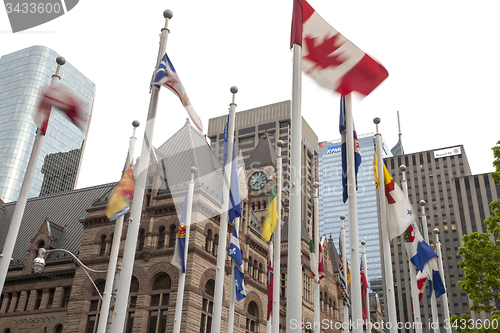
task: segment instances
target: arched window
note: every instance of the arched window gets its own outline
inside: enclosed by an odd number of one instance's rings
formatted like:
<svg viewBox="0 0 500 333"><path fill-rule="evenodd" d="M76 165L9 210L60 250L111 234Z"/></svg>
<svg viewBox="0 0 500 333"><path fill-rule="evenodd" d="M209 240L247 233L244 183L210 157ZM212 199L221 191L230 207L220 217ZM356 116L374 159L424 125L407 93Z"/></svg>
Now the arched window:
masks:
<svg viewBox="0 0 500 333"><path fill-rule="evenodd" d="M259 265L258 274L258 278L257 280L258 282L262 282L261 279L262 274L263 276L263 268L261 262Z"/></svg>
<svg viewBox="0 0 500 333"><path fill-rule="evenodd" d="M255 202L252 202L251 207L252 205L252 211L255 211Z"/></svg>
<svg viewBox="0 0 500 333"><path fill-rule="evenodd" d="M169 247L175 247L176 238L177 234L177 227L175 225L171 225L170 227L169 238Z"/></svg>
<svg viewBox="0 0 500 333"><path fill-rule="evenodd" d="M4 333L11 333L11 332L10 328L6 328L3 332Z"/></svg>
<svg viewBox="0 0 500 333"><path fill-rule="evenodd" d="M263 201L263 209L266 209L267 205L267 202L265 201Z"/></svg>
<svg viewBox="0 0 500 333"><path fill-rule="evenodd" d="M166 227L162 226L159 228L158 241L157 248L160 249L164 247L165 243L165 236L166 238L165 232L165 228Z"/></svg>
<svg viewBox="0 0 500 333"><path fill-rule="evenodd" d="M215 233L214 238L212 246L212 254L213 256L217 256L218 245L219 241L219 236L220 235L216 234Z"/></svg>
<svg viewBox="0 0 500 333"><path fill-rule="evenodd" d="M125 328L125 332L127 333L131 333L133 329L134 320L135 316L135 312L137 305L137 299L139 287L139 283L138 279L134 276L133 276L131 281L129 293L129 302Z"/></svg>
<svg viewBox="0 0 500 333"><path fill-rule="evenodd" d="M330 297L329 302L329 313L327 314L332 315L333 313L333 307L332 300Z"/></svg>
<svg viewBox="0 0 500 333"><path fill-rule="evenodd" d="M100 245L100 249L99 256L103 256L105 254L106 248L106 235L102 235L101 238Z"/></svg>
<svg viewBox="0 0 500 333"><path fill-rule="evenodd" d="M324 312L328 313L328 303L327 299L328 300L327 294L325 291L324 300L325 300L324 303Z"/></svg>
<svg viewBox="0 0 500 333"><path fill-rule="evenodd" d="M149 308L148 333L162 333L166 331L167 315L168 308L169 302L169 297L171 285L171 279L169 275L165 273L163 273L155 279L152 287L151 296L150 306Z"/></svg>
<svg viewBox="0 0 500 333"><path fill-rule="evenodd" d="M60 324L58 324L55 326L54 333L62 333L63 331L63 326Z"/></svg>
<svg viewBox="0 0 500 333"><path fill-rule="evenodd" d="M105 279L101 279L94 282L98 290L94 289L92 292L90 299L88 311L87 327L85 332L92 333L97 331L97 325L99 317L101 306L101 299L100 294L104 293L105 283Z"/></svg>
<svg viewBox="0 0 500 333"><path fill-rule="evenodd" d="M258 210L262 209L261 208L261 202L259 201L258 200L257 205Z"/></svg>
<svg viewBox="0 0 500 333"><path fill-rule="evenodd" d="M207 236L205 242L205 251L208 252L210 251L211 247L212 235L212 231L209 229L207 233Z"/></svg>
<svg viewBox="0 0 500 333"><path fill-rule="evenodd" d="M258 308L255 302L251 301L248 306L247 312L246 325L246 332L258 332Z"/></svg>
<svg viewBox="0 0 500 333"><path fill-rule="evenodd" d="M211 332L212 319L213 305L213 301L215 285L215 280L211 279L207 281L204 290L202 305L202 308L200 324L200 333L206 333Z"/></svg>
<svg viewBox="0 0 500 333"><path fill-rule="evenodd" d="M39 241L37 245L37 249L41 248L45 248L45 243L42 239L41 241Z"/></svg>
<svg viewBox="0 0 500 333"><path fill-rule="evenodd" d="M138 242L138 246L137 251L142 251L144 249L145 239L145 230L141 228L139 231Z"/></svg>
<svg viewBox="0 0 500 333"><path fill-rule="evenodd" d="M253 257L249 256L248 263L248 276L251 277L253 276L253 265L252 258Z"/></svg>

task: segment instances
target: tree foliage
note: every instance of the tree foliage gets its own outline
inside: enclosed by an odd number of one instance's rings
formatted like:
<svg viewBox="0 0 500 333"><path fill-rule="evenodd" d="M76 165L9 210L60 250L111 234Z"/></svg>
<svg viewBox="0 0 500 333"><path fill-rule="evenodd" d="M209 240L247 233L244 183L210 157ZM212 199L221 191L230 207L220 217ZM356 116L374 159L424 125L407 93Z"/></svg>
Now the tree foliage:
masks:
<svg viewBox="0 0 500 333"><path fill-rule="evenodd" d="M477 325L477 321L473 321L468 313L463 314L460 316L456 315L451 318L451 324L459 333L480 332L500 332L500 311L497 310L500 304L495 304L495 302L500 300L500 249L496 241L500 239L500 200L490 202L490 207L493 214L484 221L487 228L486 232L482 233L475 232L462 237L463 246L459 250L458 254L462 256L460 267L464 272L464 280L458 282L458 286L467 293L469 298L475 303L468 309L477 313L483 311L490 313L490 321L495 321L499 324L494 328L491 327L487 328L482 325ZM498 141L496 146L492 148L494 156L494 163L495 171L490 175L496 183L500 183L500 141Z"/></svg>

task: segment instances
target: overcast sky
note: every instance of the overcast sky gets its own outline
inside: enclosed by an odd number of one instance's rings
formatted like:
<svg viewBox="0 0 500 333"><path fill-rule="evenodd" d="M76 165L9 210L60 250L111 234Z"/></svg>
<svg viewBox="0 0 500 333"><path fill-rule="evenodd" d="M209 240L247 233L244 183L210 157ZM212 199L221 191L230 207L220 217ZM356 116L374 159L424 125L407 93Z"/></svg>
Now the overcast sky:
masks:
<svg viewBox="0 0 500 333"><path fill-rule="evenodd" d="M149 103L149 85L158 53L159 34L165 22L162 14L165 9L172 10L167 50L194 107L202 119L205 132L210 118L226 114L231 100L230 86L235 85L240 89L236 96L237 112L291 99L292 55L289 47L292 0L252 1L188 1L184 0L135 2L99 1L81 0L73 10L55 20L23 32L12 34L5 8L0 9L0 54L7 54L34 45L42 45L52 48L96 84L96 96L78 188L118 181L126 157L133 120L140 120L136 156L140 155ZM373 117L381 117L380 129L388 146L393 147L398 140L397 113L399 109L405 153L411 153L463 144L473 174L493 171L491 149L500 138L500 108L498 103L500 71L498 34L500 30L500 2L496 0L464 1L341 1L309 0L310 5L339 32L387 68L390 76L365 99L353 97L353 115L358 134L374 132ZM339 96L320 87L304 74L302 94L302 114L321 141L338 139ZM187 115L177 96L163 88L160 93L153 144L158 147L184 125Z"/></svg>

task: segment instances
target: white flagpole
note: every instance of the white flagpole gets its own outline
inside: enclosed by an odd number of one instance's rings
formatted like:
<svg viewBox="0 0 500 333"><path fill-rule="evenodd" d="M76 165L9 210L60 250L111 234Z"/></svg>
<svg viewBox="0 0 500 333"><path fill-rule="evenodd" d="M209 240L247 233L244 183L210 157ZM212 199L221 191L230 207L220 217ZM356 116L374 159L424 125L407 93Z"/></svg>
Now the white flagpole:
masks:
<svg viewBox="0 0 500 333"><path fill-rule="evenodd" d="M320 260L319 251L319 183L315 181L312 185L314 189L313 201L314 207L314 219L313 223L314 227L314 245L315 251L314 255L317 259L318 270L317 274L319 274L319 258ZM321 333L320 308L320 286L319 282L313 281L314 287L313 291L314 295L314 333Z"/></svg>
<svg viewBox="0 0 500 333"><path fill-rule="evenodd" d="M277 185L276 193L277 197L278 221L276 225L273 238L274 238L274 253L273 272L274 276L273 285L273 299L272 320L273 324L272 329L272 333L279 333L280 315L280 291L281 273L280 269L281 263L281 204L282 193L281 195L282 187L282 164L281 149L284 143L281 139L277 143L277 167L276 165L277 172L276 187Z"/></svg>
<svg viewBox="0 0 500 333"><path fill-rule="evenodd" d="M434 290L432 290L430 300L431 304L432 320L432 326L434 333L438 333L440 332L439 327L439 322L437 308L437 302ZM424 200L421 200L419 203L421 207L422 220L422 224L424 236L424 240L430 245L428 232L428 228L426 215L425 210L425 204L426 204ZM429 279L432 279L432 276L430 276Z"/></svg>
<svg viewBox="0 0 500 333"><path fill-rule="evenodd" d="M353 126L352 111L351 94L347 94L345 97L346 136L347 158L347 171L348 197L349 226L350 250L351 265L355 268L360 266L358 227L357 209L355 168L354 155L354 147ZM358 268L351 271L351 302L353 329L353 333L363 333L363 328L361 324L363 322L362 315L361 287L360 282L360 272Z"/></svg>
<svg viewBox="0 0 500 333"><path fill-rule="evenodd" d="M111 333L123 333L127 311L129 291L130 287L134 263L141 216L150 158L150 151L153 138L155 121L159 91L157 87L152 87L151 96L140 159L138 167L138 173L131 210L127 235L123 257L123 266L117 293L115 312L118 315L112 324ZM160 44L155 70L158 68L159 63L165 52L169 32L168 28L168 24L173 15L170 10L165 10L163 14L166 20L161 33Z"/></svg>
<svg viewBox="0 0 500 333"><path fill-rule="evenodd" d="M233 333L234 325L234 314L236 297L235 296L235 276L234 269L236 264L235 263L234 259L231 259L232 264L231 277L230 301L229 305L228 328L227 333ZM239 229L240 217L235 217L234 221L234 228L236 228L238 235L238 239L239 237Z"/></svg>
<svg viewBox="0 0 500 333"><path fill-rule="evenodd" d="M35 172L44 138L44 136L39 128L37 128L35 140L20 191L19 196L17 200L3 248L2 254L0 254L0 295L2 292L3 288L8 271L19 230L32 184ZM51 85L56 84L60 79L59 75L61 66L65 64L65 58L59 55L56 60L58 65L55 73L52 77Z"/></svg>
<svg viewBox="0 0 500 333"><path fill-rule="evenodd" d="M438 257L439 271L440 274L443 278L443 285L445 290L445 294L441 297L443 305L444 317L445 321L444 322L450 323L449 307L448 302L448 298L447 293L446 286L443 263L441 249L441 245L439 239L439 235L440 229L436 228L432 231L435 233L436 237L436 249ZM447 333L451 333L452 332L451 327L451 325L446 325L445 329Z"/></svg>
<svg viewBox="0 0 500 333"><path fill-rule="evenodd" d="M387 324L391 327L387 327L391 333L397 333L397 320L393 276L390 246L390 242L387 221L387 214L385 202L386 198L385 193L385 187L383 163L381 135L379 132L378 124L380 123L380 118L376 117L373 121L376 125L376 130L375 137L377 157L379 188L379 200L380 214L381 222L380 220L382 239L382 245L384 261L385 284L386 284L385 300L387 304L389 322Z"/></svg>
<svg viewBox="0 0 500 333"><path fill-rule="evenodd" d="M192 210L193 199L194 185L194 175L197 171L196 167L191 167L191 179L188 187L186 213L186 217L185 225L186 229L185 242L185 247L183 255L184 259L184 264L186 268L186 272L184 274L181 270L179 273L179 278L177 294L175 313L174 320L174 326L173 333L179 333L181 328L181 323L183 300L185 285L185 281L187 269L187 265L189 242L189 238L191 222Z"/></svg>
<svg viewBox="0 0 500 333"><path fill-rule="evenodd" d="M414 264L409 261L410 276L412 304L413 308L414 321L415 325L414 324L415 333L422 333L422 325L421 318L419 297L418 293L418 288L416 278L416 270ZM402 188L404 193L407 198L408 196L408 189L406 177L405 175L406 167L405 165L401 165L400 168L402 179ZM419 232L416 229L415 232Z"/></svg>
<svg viewBox="0 0 500 333"><path fill-rule="evenodd" d="M340 218L342 220L341 235L342 245L341 243L342 259L342 264L345 284L346 284L345 292L347 297L351 296L350 295L349 290L348 277L348 273L346 253L346 244L345 227L344 223L345 219L345 215L341 215ZM343 309L344 325L343 323L344 333L349 333L349 306L346 304L344 304Z"/></svg>
<svg viewBox="0 0 500 333"><path fill-rule="evenodd" d="M267 319L267 333L272 333L273 322L274 322L273 314L272 312L268 321ZM268 254L271 259L272 260L274 252L273 251L273 241L271 241L268 246L269 246L269 250L268 248L269 253L270 254ZM274 264L274 262L272 266L276 266ZM274 273L274 267L273 269L273 275ZM273 293L274 295L274 291L273 289ZM273 278L274 280L274 277Z"/></svg>
<svg viewBox="0 0 500 333"><path fill-rule="evenodd" d="M365 292L365 300L366 298L365 307L367 315L366 324L366 331L367 333L371 333L371 326L372 328L370 317L369 293L369 289L366 285L367 288ZM366 257L366 253L365 249L366 241L362 239L361 244L363 246L362 259L362 263L366 281L368 281L368 277L367 270L368 272Z"/></svg>
<svg viewBox="0 0 500 333"><path fill-rule="evenodd" d="M232 98L232 103L230 104L228 133L226 163L224 172L223 193L223 201L220 222L219 243L217 257L217 266L215 283L214 296L213 318L212 329L213 332L221 332L222 301L225 271L225 263L227 252L226 253L228 221L229 198L231 174L233 159L232 155L233 151L234 132L235 122L235 95L238 91L237 86L232 86L230 90L233 95Z"/></svg>
<svg viewBox="0 0 500 333"><path fill-rule="evenodd" d="M109 313L112 293L117 263L122 231L124 217L122 214L115 222L114 237L112 242L104 292L102 301L98 324L97 333L104 333L112 321L112 316L108 317ZM132 124L134 128L132 136L130 138L129 148L127 158L123 172L123 175L128 169L133 159L135 148L135 144L137 140L136 135L136 128L141 124L136 119Z"/></svg>
<svg viewBox="0 0 500 333"><path fill-rule="evenodd" d="M287 281L287 295L286 314L287 332L301 332L301 325L295 325L293 329L289 324L294 322L298 323L302 323L302 276L301 253L301 219L302 215L301 211L302 199L301 161L302 135L301 94L301 46L297 44L292 44L293 60L291 118L291 150L290 154L291 160L290 199L288 247Z"/></svg>

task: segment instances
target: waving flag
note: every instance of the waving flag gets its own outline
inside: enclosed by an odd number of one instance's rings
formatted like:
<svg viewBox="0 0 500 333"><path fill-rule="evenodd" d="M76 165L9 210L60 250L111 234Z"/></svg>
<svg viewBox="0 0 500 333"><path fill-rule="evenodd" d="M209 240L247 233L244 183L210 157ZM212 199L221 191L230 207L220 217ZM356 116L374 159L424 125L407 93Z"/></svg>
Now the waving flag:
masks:
<svg viewBox="0 0 500 333"><path fill-rule="evenodd" d="M350 306L349 288L350 282L350 271L349 266L346 259L347 273L346 275L345 272L343 265L343 261L342 246L341 240L339 237L339 263L340 291L340 296L342 300L344 305Z"/></svg>
<svg viewBox="0 0 500 333"><path fill-rule="evenodd" d="M344 204L348 198L347 175L347 161L346 130L345 107L345 98L341 97L340 117L339 124L339 128L341 136L341 143L342 175L343 197ZM359 142L356 131L355 132L354 121L353 124L354 149L355 169L356 189L357 191L357 176L359 167L361 162L360 147Z"/></svg>
<svg viewBox="0 0 500 333"><path fill-rule="evenodd" d="M384 164L382 162L384 171L385 193L386 199L382 201L386 204L387 210L387 221L389 236L390 240L404 233L407 228L414 222L413 209L407 197L395 182ZM375 182L376 187L379 188L378 170L377 166L376 149L375 152L373 163Z"/></svg>
<svg viewBox="0 0 500 333"><path fill-rule="evenodd" d="M232 258L234 262L234 266L235 286L236 297L238 301L246 297L246 291L244 283L244 271L242 258L240 246L236 228L233 228L233 232L232 234L228 252L228 256Z"/></svg>
<svg viewBox="0 0 500 333"><path fill-rule="evenodd" d="M271 190L269 196L269 203L266 209L267 210L265 219L262 224L262 234L261 238L266 242L269 241L278 221L278 205L276 175L276 168L273 177L273 182Z"/></svg>
<svg viewBox="0 0 500 333"><path fill-rule="evenodd" d="M430 275L428 272L429 297L433 291L435 294L436 298L444 294L445 294L445 288L437 263L437 258L433 258L433 260L430 260L427 264L427 266L425 270L431 271Z"/></svg>
<svg viewBox="0 0 500 333"><path fill-rule="evenodd" d="M273 303L273 276L274 276L272 259L273 253L272 249L273 245L271 244L270 243L269 248L267 262L267 291L268 299L267 316L267 320L269 321L271 317L272 313Z"/></svg>
<svg viewBox="0 0 500 333"><path fill-rule="evenodd" d="M114 188L111 193L109 197L107 206L105 212L107 216L110 221L114 221L128 212L131 198L132 200L135 188L135 181L133 173L133 166L131 165L127 171L122 175L121 179Z"/></svg>
<svg viewBox="0 0 500 333"><path fill-rule="evenodd" d="M360 266L361 286L362 309L363 320L367 320L367 313L366 304L367 296L368 284L366 276L364 270L362 262L362 260L360 260L361 264Z"/></svg>
<svg viewBox="0 0 500 333"><path fill-rule="evenodd" d="M319 251L318 270L318 281L317 279L318 284L320 283L321 279L323 279L325 276L324 261L324 255L322 249L322 244L324 244L324 239L325 241L326 237L322 237L324 238L320 241L319 247Z"/></svg>
<svg viewBox="0 0 500 333"><path fill-rule="evenodd" d="M183 205L181 217L174 251L174 255L171 263L178 268L184 273L186 272L185 267L185 250L186 242L185 244L186 236L186 223L187 201L187 193Z"/></svg>
<svg viewBox="0 0 500 333"><path fill-rule="evenodd" d="M47 87L43 95L37 112L34 118L35 123L40 130L42 135L45 135L52 107L55 107L62 111L75 125L81 129L83 128L84 118L84 114L81 108L81 102L75 95L69 87L59 83L55 83L48 87Z"/></svg>
<svg viewBox="0 0 500 333"><path fill-rule="evenodd" d="M405 241L405 246L410 260L421 272L424 271L424 266L432 259L437 256L433 249L425 242L414 223L412 223L407 229L404 234L403 237Z"/></svg>
<svg viewBox="0 0 500 333"><path fill-rule="evenodd" d="M173 65L166 53L165 53L157 71L154 79L154 83L155 87L160 88L161 85L166 87L179 97L183 106L184 106L194 124L199 131L203 133L203 128L202 124L201 119L192 106L185 91L184 87L181 82Z"/></svg>
<svg viewBox="0 0 500 333"><path fill-rule="evenodd" d="M386 69L348 40L332 27L304 0L294 0L291 39L291 45L298 44L302 46L302 70L317 82L320 86L337 92L343 95L356 91L366 96L370 93L384 80L389 76Z"/></svg>
<svg viewBox="0 0 500 333"><path fill-rule="evenodd" d="M233 151L231 167L230 186L230 190L229 195L230 199L228 215L229 217L229 223L233 222L234 218L241 216L241 208L240 189L239 185L240 181L239 179L239 175L237 171L237 162L235 150L235 145L233 140ZM227 155L227 141L228 139L227 132L229 120L229 116L224 133L224 144L223 167L225 171L225 167Z"/></svg>
<svg viewBox="0 0 500 333"><path fill-rule="evenodd" d="M424 270L423 272L421 271L418 272L416 277L417 281L418 295L419 299L419 303L421 302L423 295L424 290L428 276L426 271Z"/></svg>

